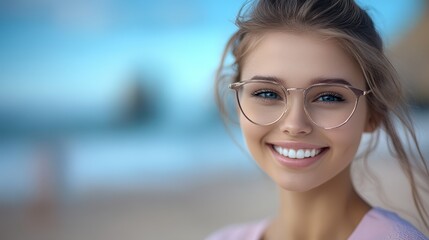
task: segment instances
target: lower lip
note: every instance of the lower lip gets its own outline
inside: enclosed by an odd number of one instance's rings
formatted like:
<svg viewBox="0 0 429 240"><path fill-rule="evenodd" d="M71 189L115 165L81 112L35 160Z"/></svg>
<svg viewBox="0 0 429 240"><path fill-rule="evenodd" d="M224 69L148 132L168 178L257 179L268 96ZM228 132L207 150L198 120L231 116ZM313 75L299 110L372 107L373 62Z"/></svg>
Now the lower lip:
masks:
<svg viewBox="0 0 429 240"><path fill-rule="evenodd" d="M270 147L271 151L272 150L274 157L277 161L279 163L283 166L285 166L289 168L297 169L301 169L306 168L314 164L320 160L322 156L326 153L327 149L327 148L322 149L320 153L314 157L305 158L301 159L294 159L286 157L280 154L276 151L274 149L272 145Z"/></svg>

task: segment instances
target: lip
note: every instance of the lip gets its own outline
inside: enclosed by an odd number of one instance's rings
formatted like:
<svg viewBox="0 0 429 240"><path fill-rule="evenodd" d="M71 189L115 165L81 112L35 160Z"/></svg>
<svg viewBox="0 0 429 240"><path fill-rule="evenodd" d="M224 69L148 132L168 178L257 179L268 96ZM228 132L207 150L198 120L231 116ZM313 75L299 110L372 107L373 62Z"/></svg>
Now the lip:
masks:
<svg viewBox="0 0 429 240"><path fill-rule="evenodd" d="M279 146L284 148L301 149L319 149L328 148L325 146L326 147L322 146L313 144L296 142L270 142L272 143L268 143L268 145L274 145Z"/></svg>
<svg viewBox="0 0 429 240"><path fill-rule="evenodd" d="M311 166L319 161L326 153L329 147L324 147L316 145L304 143L271 143L267 144L271 151L277 163L283 166L294 169L303 169ZM274 148L274 146L279 146L284 148L301 149L319 149L322 151L317 155L313 157L299 159L294 159L286 157L278 153Z"/></svg>

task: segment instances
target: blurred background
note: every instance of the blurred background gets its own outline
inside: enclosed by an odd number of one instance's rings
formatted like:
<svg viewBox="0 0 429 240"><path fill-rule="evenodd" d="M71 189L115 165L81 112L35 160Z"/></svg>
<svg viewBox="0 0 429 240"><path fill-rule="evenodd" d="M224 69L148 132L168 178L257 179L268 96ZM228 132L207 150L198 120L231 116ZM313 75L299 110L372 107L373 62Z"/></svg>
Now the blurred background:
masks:
<svg viewBox="0 0 429 240"><path fill-rule="evenodd" d="M235 30L234 19L243 1L235 0L204 1L200 0L162 0L154 1L132 0L0 0L0 239L202 239L216 229L227 224L261 218L273 214L276 207L275 187L258 169L246 152L239 147L242 142L238 129L232 129L233 139L223 126L214 101L213 86L215 71L227 39ZM368 9L385 41L393 61L404 77L419 138L424 149L429 149L429 70L429 1L421 0L360 0L359 4ZM382 146L378 152L385 154L387 147ZM379 165L386 167L380 160Z"/></svg>

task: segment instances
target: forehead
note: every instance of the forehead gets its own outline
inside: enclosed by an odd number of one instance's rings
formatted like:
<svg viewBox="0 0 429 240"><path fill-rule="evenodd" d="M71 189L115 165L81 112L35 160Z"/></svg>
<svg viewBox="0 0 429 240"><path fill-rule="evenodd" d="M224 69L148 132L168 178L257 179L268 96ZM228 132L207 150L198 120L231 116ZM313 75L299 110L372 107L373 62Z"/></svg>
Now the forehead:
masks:
<svg viewBox="0 0 429 240"><path fill-rule="evenodd" d="M255 46L248 54L243 63L242 70L242 80L247 80L257 75L275 77L284 80L286 85L293 87L302 87L307 85L316 79L333 78L338 78L345 79L353 85L357 87L365 87L365 82L359 66L356 62L341 46L336 40L315 33L279 32L267 32L262 35Z"/></svg>

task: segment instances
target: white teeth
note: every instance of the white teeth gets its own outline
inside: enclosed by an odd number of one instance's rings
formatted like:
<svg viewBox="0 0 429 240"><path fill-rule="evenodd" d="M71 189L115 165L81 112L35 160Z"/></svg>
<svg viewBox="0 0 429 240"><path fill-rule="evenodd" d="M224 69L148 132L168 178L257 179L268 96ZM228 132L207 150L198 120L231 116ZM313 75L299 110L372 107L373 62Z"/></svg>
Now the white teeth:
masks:
<svg viewBox="0 0 429 240"><path fill-rule="evenodd" d="M292 149L290 149L289 152L288 156L290 157L288 158L296 158L296 150Z"/></svg>
<svg viewBox="0 0 429 240"><path fill-rule="evenodd" d="M284 156L289 158L296 159L301 159L311 157L313 157L319 154L322 151L319 149L291 149L283 148L279 146L274 146L275 151Z"/></svg>
<svg viewBox="0 0 429 240"><path fill-rule="evenodd" d="M310 157L311 155L311 150L307 150L309 149L305 150L304 158L305 157Z"/></svg>
<svg viewBox="0 0 429 240"><path fill-rule="evenodd" d="M282 155L283 155L287 156L288 154L288 148L287 150L286 148L282 150Z"/></svg>
<svg viewBox="0 0 429 240"><path fill-rule="evenodd" d="M298 151L297 149L296 158L301 159L305 158L304 157L304 150L300 149Z"/></svg>

